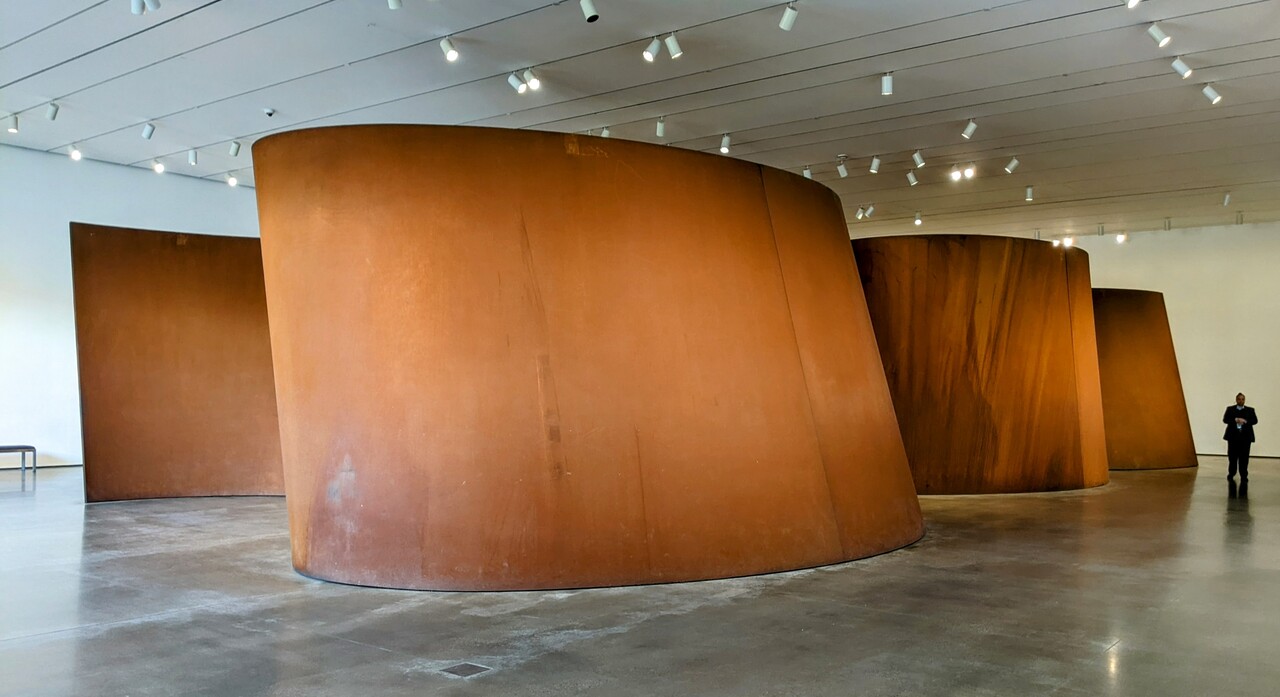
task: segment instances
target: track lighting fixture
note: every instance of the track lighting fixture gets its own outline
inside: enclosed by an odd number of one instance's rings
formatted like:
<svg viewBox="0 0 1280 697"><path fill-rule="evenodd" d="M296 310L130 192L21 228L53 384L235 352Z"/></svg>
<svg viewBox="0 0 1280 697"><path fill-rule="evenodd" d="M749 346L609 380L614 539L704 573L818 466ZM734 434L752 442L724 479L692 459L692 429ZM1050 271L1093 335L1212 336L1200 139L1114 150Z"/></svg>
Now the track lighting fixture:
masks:
<svg viewBox="0 0 1280 697"><path fill-rule="evenodd" d="M910 186L915 186L920 182L913 171L907 171L906 177L908 181Z"/></svg>
<svg viewBox="0 0 1280 697"><path fill-rule="evenodd" d="M150 140L154 134L156 129L155 125L151 123L146 123L143 127L141 132L141 136L143 139Z"/></svg>
<svg viewBox="0 0 1280 697"><path fill-rule="evenodd" d="M848 175L848 171L847 167L845 163L846 156L842 155L838 157L837 171L838 175L842 178L846 178Z"/></svg>
<svg viewBox="0 0 1280 697"><path fill-rule="evenodd" d="M76 145L71 145L69 151L69 156L71 160L76 161L80 161L83 156L81 152Z"/></svg>
<svg viewBox="0 0 1280 697"><path fill-rule="evenodd" d="M1216 105L1222 100L1222 97L1213 86L1208 84L1204 86L1202 91L1206 98L1210 100L1211 104Z"/></svg>
<svg viewBox="0 0 1280 697"><path fill-rule="evenodd" d="M1068 247L1072 247L1074 244L1074 238L1069 236L1064 238L1063 238L1062 242L1063 246Z"/></svg>
<svg viewBox="0 0 1280 697"><path fill-rule="evenodd" d="M447 61L452 63L457 61L459 57L459 53L450 38L446 37L441 40L439 45Z"/></svg>
<svg viewBox="0 0 1280 697"><path fill-rule="evenodd" d="M918 150L913 153L912 158L916 168L921 168L925 165L925 161L922 155L921 151Z"/></svg>
<svg viewBox="0 0 1280 697"><path fill-rule="evenodd" d="M870 163L869 172L873 174L878 174L881 162L880 158L877 156L873 156Z"/></svg>
<svg viewBox="0 0 1280 697"><path fill-rule="evenodd" d="M655 129L656 137L661 138L665 137L665 117L659 117L657 120Z"/></svg>
<svg viewBox="0 0 1280 697"><path fill-rule="evenodd" d="M1171 230L1171 218L1169 217L1164 218L1163 229L1167 231Z"/></svg>
<svg viewBox="0 0 1280 697"><path fill-rule="evenodd" d="M731 139L730 134L725 133L722 137L720 148L720 152L723 154L729 154L730 150Z"/></svg>
<svg viewBox="0 0 1280 697"><path fill-rule="evenodd" d="M1061 240L1057 239L1053 239L1055 240L1052 240L1052 245L1055 247L1059 247L1061 244Z"/></svg>
<svg viewBox="0 0 1280 697"><path fill-rule="evenodd" d="M890 96L894 94L893 77L891 73L885 73L881 79L881 96Z"/></svg>
<svg viewBox="0 0 1280 697"><path fill-rule="evenodd" d="M922 218L921 213L917 211L915 215L914 221L914 225L918 226L922 226Z"/></svg>
<svg viewBox="0 0 1280 697"><path fill-rule="evenodd" d="M1097 227L1097 236L1105 236L1105 224L1099 223Z"/></svg>
<svg viewBox="0 0 1280 697"><path fill-rule="evenodd" d="M971 139L977 128L976 120L970 119L967 123L961 134L964 139Z"/></svg>
<svg viewBox="0 0 1280 697"><path fill-rule="evenodd" d="M228 152L231 157L238 157L241 148L241 144L237 141L231 141Z"/></svg>
<svg viewBox="0 0 1280 697"><path fill-rule="evenodd" d="M654 37L644 50L642 55L646 62L653 62L661 52L662 42L658 37Z"/></svg>
<svg viewBox="0 0 1280 697"><path fill-rule="evenodd" d="M198 155L196 149L189 149L188 154L188 162L190 166L196 166L198 162Z"/></svg>
<svg viewBox="0 0 1280 697"><path fill-rule="evenodd" d="M228 174L226 179L227 185L234 188L238 186L238 180L235 176Z"/></svg>
<svg viewBox="0 0 1280 697"><path fill-rule="evenodd" d="M580 7L585 19L589 23L595 22L600 18L592 0L580 0Z"/></svg>
<svg viewBox="0 0 1280 697"><path fill-rule="evenodd" d="M1224 193L1222 204L1224 207L1230 205L1231 196L1231 192Z"/></svg>
<svg viewBox="0 0 1280 697"><path fill-rule="evenodd" d="M145 6L143 0L131 0L131 10L132 14L136 15L140 15L144 14L145 10Z"/></svg>
<svg viewBox="0 0 1280 697"><path fill-rule="evenodd" d="M671 58L676 59L683 55L683 52L681 47L674 32L665 38L665 43Z"/></svg>
<svg viewBox="0 0 1280 697"><path fill-rule="evenodd" d="M17 114L11 114L7 120L7 131L14 134L19 133L19 123Z"/></svg>
<svg viewBox="0 0 1280 697"><path fill-rule="evenodd" d="M507 81L518 94L524 94L528 89L528 85L514 72L508 76Z"/></svg>
<svg viewBox="0 0 1280 697"><path fill-rule="evenodd" d="M537 92L541 86L541 82L531 68L525 70L523 74L523 81L527 84L529 89Z"/></svg>
<svg viewBox="0 0 1280 697"><path fill-rule="evenodd" d="M1167 46L1171 42L1171 37L1167 34L1155 23L1153 23L1148 27L1147 32L1160 48Z"/></svg>
<svg viewBox="0 0 1280 697"><path fill-rule="evenodd" d="M1033 186L1027 186L1025 189L1025 198L1024 200L1029 202L1034 200L1034 191Z"/></svg>
<svg viewBox="0 0 1280 697"><path fill-rule="evenodd" d="M144 0L145 6L147 10L151 12L155 12L159 10L161 6L160 0Z"/></svg>
<svg viewBox="0 0 1280 697"><path fill-rule="evenodd" d="M865 210L860 206L855 213L855 219L859 220L863 219L865 215Z"/></svg>
<svg viewBox="0 0 1280 697"><path fill-rule="evenodd" d="M812 172L810 166L807 165L803 168L802 173L803 177L807 179L812 179Z"/></svg>
<svg viewBox="0 0 1280 697"><path fill-rule="evenodd" d="M778 27L785 31L789 31L793 28L798 16L798 11L795 7L795 2L790 2L784 9L782 17Z"/></svg>
<svg viewBox="0 0 1280 697"><path fill-rule="evenodd" d="M1142 0L1127 0L1127 8L1132 9L1136 8Z"/></svg>
<svg viewBox="0 0 1280 697"><path fill-rule="evenodd" d="M960 181L963 176L961 172L957 166L953 166L949 174L950 178L954 181Z"/></svg>
<svg viewBox="0 0 1280 697"><path fill-rule="evenodd" d="M605 138L609 138L611 133L610 128L606 126L601 129L600 137Z"/></svg>
<svg viewBox="0 0 1280 697"><path fill-rule="evenodd" d="M970 163L963 169L963 175L965 179L972 179L976 174L976 167L974 163Z"/></svg>
<svg viewBox="0 0 1280 697"><path fill-rule="evenodd" d="M1007 173L1012 174L1018 167L1020 163L1017 157L1015 155L1004 168Z"/></svg>
<svg viewBox="0 0 1280 697"><path fill-rule="evenodd" d="M1172 61L1171 66L1175 72L1177 72L1184 80L1192 75L1193 71L1191 67L1183 61L1180 56Z"/></svg>
<svg viewBox="0 0 1280 697"><path fill-rule="evenodd" d="M397 10L401 9L402 5L402 0L387 0L387 3L390 10Z"/></svg>
<svg viewBox="0 0 1280 697"><path fill-rule="evenodd" d="M875 208L875 204L869 204L866 209L866 213L865 214L868 219L873 215Z"/></svg>
<svg viewBox="0 0 1280 697"><path fill-rule="evenodd" d="M47 120L52 121L56 120L60 109L59 104L52 102L47 107L45 116L46 115Z"/></svg>
<svg viewBox="0 0 1280 697"><path fill-rule="evenodd" d="M1127 235L1123 232L1116 235L1116 243L1121 244L1125 243L1127 239Z"/></svg>
<svg viewBox="0 0 1280 697"><path fill-rule="evenodd" d="M165 170L164 164L158 160L153 160L152 167L153 171L158 174L162 174Z"/></svg>

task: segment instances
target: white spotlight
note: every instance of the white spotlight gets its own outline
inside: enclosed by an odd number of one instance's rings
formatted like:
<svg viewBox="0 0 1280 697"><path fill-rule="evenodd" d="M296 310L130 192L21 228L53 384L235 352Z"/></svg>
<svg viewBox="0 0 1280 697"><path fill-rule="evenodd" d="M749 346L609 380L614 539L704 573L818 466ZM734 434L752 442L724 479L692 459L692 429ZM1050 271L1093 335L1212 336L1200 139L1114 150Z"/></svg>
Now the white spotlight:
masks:
<svg viewBox="0 0 1280 697"><path fill-rule="evenodd" d="M970 163L963 169L963 175L965 179L972 179L976 174L976 167L974 163Z"/></svg>
<svg viewBox="0 0 1280 697"><path fill-rule="evenodd" d="M1052 245L1055 247L1059 247L1061 244L1061 240L1057 239L1053 239L1055 240L1052 240Z"/></svg>
<svg viewBox="0 0 1280 697"><path fill-rule="evenodd" d="M881 96L890 96L894 94L893 77L891 73L885 73L881 79Z"/></svg>
<svg viewBox="0 0 1280 697"><path fill-rule="evenodd" d="M48 106L46 110L46 116L47 120L52 121L56 120L60 109L59 105L55 103L51 102Z"/></svg>
<svg viewBox="0 0 1280 697"><path fill-rule="evenodd" d="M161 6L160 0L144 0L145 5L147 10L153 12L158 11Z"/></svg>
<svg viewBox="0 0 1280 697"><path fill-rule="evenodd" d="M682 49L676 37L675 33L671 33L665 40L665 43L671 58L676 59L680 57L683 53Z"/></svg>
<svg viewBox="0 0 1280 697"><path fill-rule="evenodd" d="M906 177L908 181L910 186L914 186L919 183L918 179L912 170L907 172Z"/></svg>
<svg viewBox="0 0 1280 697"><path fill-rule="evenodd" d="M920 212L916 212L914 220L914 225L918 226L922 226L922 217Z"/></svg>
<svg viewBox="0 0 1280 697"><path fill-rule="evenodd" d="M726 133L722 138L720 148L720 152L723 154L729 154L730 150L731 139L730 135Z"/></svg>
<svg viewBox="0 0 1280 697"><path fill-rule="evenodd" d="M593 23L599 19L599 15L592 0L580 0L580 7L585 19L589 23Z"/></svg>
<svg viewBox="0 0 1280 697"><path fill-rule="evenodd" d="M1020 163L1017 157L1013 157L1009 162L1004 168L1007 173L1012 174L1018 167Z"/></svg>
<svg viewBox="0 0 1280 697"><path fill-rule="evenodd" d="M863 208L859 207L855 214L856 219L860 220L864 218L865 212Z"/></svg>
<svg viewBox="0 0 1280 697"><path fill-rule="evenodd" d="M69 150L69 157L74 161L80 161L83 157L82 153L76 145L72 145Z"/></svg>
<svg viewBox="0 0 1280 697"><path fill-rule="evenodd" d="M1127 0L1127 8L1132 9L1136 8L1142 0Z"/></svg>
<svg viewBox="0 0 1280 697"><path fill-rule="evenodd" d="M1027 186L1025 189L1025 198L1024 200L1029 202L1034 200L1034 191L1033 186Z"/></svg>
<svg viewBox="0 0 1280 697"><path fill-rule="evenodd" d="M789 31L793 28L798 16L798 11L795 7L794 3L789 3L784 10L779 26L783 31Z"/></svg>
<svg viewBox="0 0 1280 697"><path fill-rule="evenodd" d="M7 120L7 131L15 134L19 132L19 123L17 114L11 114Z"/></svg>
<svg viewBox="0 0 1280 697"><path fill-rule="evenodd" d="M812 175L811 168L807 165L803 168L802 175L807 179L812 179Z"/></svg>
<svg viewBox="0 0 1280 697"><path fill-rule="evenodd" d="M877 156L873 156L870 163L869 172L873 174L878 174L881 162L880 158Z"/></svg>
<svg viewBox="0 0 1280 697"><path fill-rule="evenodd" d="M1116 243L1121 244L1125 243L1127 239L1127 235L1124 233L1120 233L1116 235Z"/></svg>
<svg viewBox="0 0 1280 697"><path fill-rule="evenodd" d="M920 168L925 165L925 161L922 155L921 151L917 150L912 154L912 159L915 164L916 168Z"/></svg>
<svg viewBox="0 0 1280 697"><path fill-rule="evenodd" d="M450 38L446 37L441 40L439 45L448 62L453 62L457 61L459 57L459 53Z"/></svg>
<svg viewBox="0 0 1280 697"><path fill-rule="evenodd" d="M146 123L143 127L141 133L141 137L144 139L150 140L154 134L156 129L155 125L151 123Z"/></svg>
<svg viewBox="0 0 1280 697"><path fill-rule="evenodd" d="M874 204L867 205L866 214L866 218L870 218L874 212L875 208Z"/></svg>
<svg viewBox="0 0 1280 697"><path fill-rule="evenodd" d="M153 160L152 168L155 173L160 174L165 171L165 167L163 163L158 160Z"/></svg>
<svg viewBox="0 0 1280 697"><path fill-rule="evenodd" d="M388 6L390 10L397 10L401 9L402 5L402 0L388 0Z"/></svg>
<svg viewBox="0 0 1280 697"><path fill-rule="evenodd" d="M144 14L145 10L144 0L131 0L131 8L132 14L136 15L140 15Z"/></svg>
<svg viewBox="0 0 1280 697"><path fill-rule="evenodd" d="M1167 34L1155 23L1154 23L1149 26L1147 32L1151 37L1157 43L1158 47L1162 48L1168 45L1172 38Z"/></svg>
<svg viewBox="0 0 1280 697"><path fill-rule="evenodd" d="M645 61L652 63L661 52L662 42L659 38L654 37L644 50L642 55Z"/></svg>
<svg viewBox="0 0 1280 697"><path fill-rule="evenodd" d="M846 178L848 175L848 170L845 164L845 159L842 155L838 160L837 171L838 175L842 178Z"/></svg>
<svg viewBox="0 0 1280 697"><path fill-rule="evenodd" d="M970 139L976 131L977 127L976 120L970 119L967 123L961 134L963 138Z"/></svg>
<svg viewBox="0 0 1280 697"><path fill-rule="evenodd" d="M198 157L197 150L193 149L189 149L188 154L188 162L190 166L195 166L198 162Z"/></svg>
<svg viewBox="0 0 1280 697"><path fill-rule="evenodd" d="M523 74L523 81L527 84L529 89L535 91L539 90L541 86L541 82L531 68L525 70Z"/></svg>
<svg viewBox="0 0 1280 697"><path fill-rule="evenodd" d="M234 176L229 174L226 179L228 186L233 187L238 187L238 179Z"/></svg>
<svg viewBox="0 0 1280 697"><path fill-rule="evenodd" d="M954 181L960 181L963 176L961 172L958 167L953 166L953 167L949 174L950 178Z"/></svg>
<svg viewBox="0 0 1280 697"><path fill-rule="evenodd" d="M1171 66L1183 79L1185 79L1191 76L1193 72L1192 68L1183 61L1180 56L1172 61Z"/></svg>
<svg viewBox="0 0 1280 697"><path fill-rule="evenodd" d="M1074 243L1074 237L1066 237L1062 240L1063 246L1068 247L1072 247Z"/></svg>
<svg viewBox="0 0 1280 697"><path fill-rule="evenodd" d="M1230 204L1231 197L1231 193L1227 192L1224 196L1222 203L1224 207Z"/></svg>
<svg viewBox="0 0 1280 697"><path fill-rule="evenodd" d="M238 157L241 148L241 144L237 141L231 141L228 152L231 157Z"/></svg>
<svg viewBox="0 0 1280 697"><path fill-rule="evenodd" d="M609 138L611 133L610 128L606 126L601 129L600 137L605 138Z"/></svg>
<svg viewBox="0 0 1280 697"><path fill-rule="evenodd" d="M656 123L656 127L655 131L658 138L663 138L665 135L665 117L659 117Z"/></svg>
<svg viewBox="0 0 1280 697"><path fill-rule="evenodd" d="M527 91L528 86L517 74L513 72L509 76L507 81L518 94L523 94Z"/></svg>
<svg viewBox="0 0 1280 697"><path fill-rule="evenodd" d="M1212 85L1205 85L1202 91L1205 96L1210 100L1211 104L1217 105L1222 100L1222 96L1216 91Z"/></svg>

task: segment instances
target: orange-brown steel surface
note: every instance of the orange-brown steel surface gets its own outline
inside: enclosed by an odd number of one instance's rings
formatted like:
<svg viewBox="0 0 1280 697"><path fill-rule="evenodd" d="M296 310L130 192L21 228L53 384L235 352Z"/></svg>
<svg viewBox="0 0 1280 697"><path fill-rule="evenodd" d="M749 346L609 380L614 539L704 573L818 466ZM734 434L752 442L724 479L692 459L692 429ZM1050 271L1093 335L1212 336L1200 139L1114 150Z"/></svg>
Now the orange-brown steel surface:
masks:
<svg viewBox="0 0 1280 697"><path fill-rule="evenodd" d="M853 246L915 483L920 494L969 494L1045 491L1096 486L1108 481L1086 253L1031 240L984 236L934 235L858 239Z"/></svg>
<svg viewBox="0 0 1280 697"><path fill-rule="evenodd" d="M184 496L282 494L283 477L260 248L257 239L133 230L72 223L71 244L87 502Z"/></svg>
<svg viewBox="0 0 1280 697"><path fill-rule="evenodd" d="M623 141L527 131L425 126L366 126L298 131L261 139L254 151L295 567L308 575L357 584L429 589L525 589L629 584L724 577L820 565L888 551L919 538L923 526L835 195L815 183L742 161Z"/></svg>
<svg viewBox="0 0 1280 697"><path fill-rule="evenodd" d="M1163 469L1197 466L1197 458L1163 295L1152 291L1097 288L1092 291L1097 338L1108 455L1111 469Z"/></svg>

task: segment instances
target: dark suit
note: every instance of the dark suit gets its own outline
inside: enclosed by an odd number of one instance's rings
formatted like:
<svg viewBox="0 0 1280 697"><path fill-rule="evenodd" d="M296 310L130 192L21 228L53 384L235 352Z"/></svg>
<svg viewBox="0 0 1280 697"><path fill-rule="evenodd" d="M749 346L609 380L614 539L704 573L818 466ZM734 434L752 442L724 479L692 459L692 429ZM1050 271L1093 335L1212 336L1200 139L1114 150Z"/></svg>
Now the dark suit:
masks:
<svg viewBox="0 0 1280 697"><path fill-rule="evenodd" d="M1232 405L1225 410L1223 421L1227 425L1224 434L1224 438L1228 443L1228 457L1229 461L1228 478L1233 477L1238 469L1243 483L1248 480L1248 462L1251 445L1255 440L1253 426L1259 422L1253 407ZM1246 420L1243 424L1236 424L1237 417Z"/></svg>

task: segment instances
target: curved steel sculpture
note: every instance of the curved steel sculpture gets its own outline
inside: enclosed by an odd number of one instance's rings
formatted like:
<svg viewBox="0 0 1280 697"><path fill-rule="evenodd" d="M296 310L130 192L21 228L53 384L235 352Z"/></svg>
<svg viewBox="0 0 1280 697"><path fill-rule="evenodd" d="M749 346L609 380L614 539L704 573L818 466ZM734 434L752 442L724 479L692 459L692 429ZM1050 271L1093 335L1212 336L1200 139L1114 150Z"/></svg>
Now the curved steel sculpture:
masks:
<svg viewBox="0 0 1280 697"><path fill-rule="evenodd" d="M852 243L917 490L922 494L969 494L1047 491L1091 487L1108 482L1101 399L1087 257L1084 252L1026 239L984 236L934 235L858 239Z"/></svg>
<svg viewBox="0 0 1280 697"><path fill-rule="evenodd" d="M1158 292L1122 289L1096 288L1092 290L1109 463L1112 470L1195 467L1198 463L1163 295Z"/></svg>
<svg viewBox="0 0 1280 697"><path fill-rule="evenodd" d="M418 589L537 589L632 584L726 577L821 565L885 552L919 539L922 523L837 199L828 189L793 175L732 159L618 140L526 131L436 126L358 126L297 131L263 138L254 153L295 567L305 574L348 583Z"/></svg>

